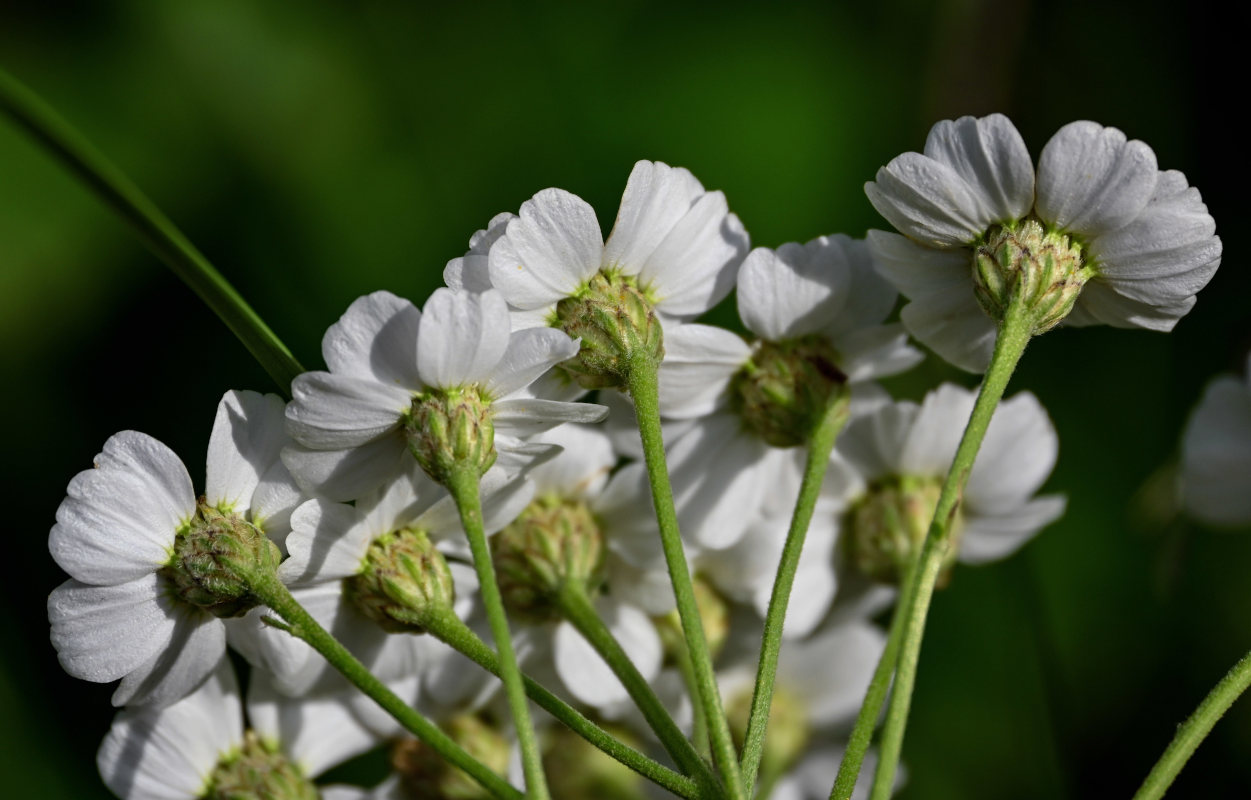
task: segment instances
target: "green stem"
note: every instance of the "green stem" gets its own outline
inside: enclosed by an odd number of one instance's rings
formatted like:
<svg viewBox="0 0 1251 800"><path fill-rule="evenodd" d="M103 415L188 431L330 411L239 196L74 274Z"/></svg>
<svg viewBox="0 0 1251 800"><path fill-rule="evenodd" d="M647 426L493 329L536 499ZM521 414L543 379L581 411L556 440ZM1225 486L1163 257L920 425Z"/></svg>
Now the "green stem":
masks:
<svg viewBox="0 0 1251 800"><path fill-rule="evenodd" d="M304 370L288 349L238 293L162 212L115 166L100 153L80 134L34 93L0 68L0 110L6 113L103 202L122 218L155 255L200 297L240 340L289 398L291 380Z"/></svg>
<svg viewBox="0 0 1251 800"><path fill-rule="evenodd" d="M929 605L944 558L948 552L950 527L976 456L995 410L1032 334L1036 320L1015 294L1000 324L993 355L944 484L916 567L912 572L906 594L908 603L896 606L895 615L904 615L903 631L894 684L882 737L880 755L872 792L872 800L888 800L893 789Z"/></svg>
<svg viewBox="0 0 1251 800"><path fill-rule="evenodd" d="M1199 745L1226 711L1251 684L1251 652L1238 661L1205 698L1196 710L1178 729L1175 737L1134 796L1134 800L1155 800L1163 796Z"/></svg>
<svg viewBox="0 0 1251 800"><path fill-rule="evenodd" d="M478 761L432 723L410 707L390 690L309 614L290 593L273 572L248 575L248 582L257 598L280 616L289 626L289 632L306 642L325 657L329 663L403 725L410 732L433 749L445 760L462 770L497 797L509 800L522 800L522 795L503 778Z"/></svg>
<svg viewBox="0 0 1251 800"><path fill-rule="evenodd" d="M622 683L647 722L677 765L701 784L701 795L706 797L709 789L716 791L717 784L708 767L678 727L648 682L638 670L598 614L583 590L568 584L560 593L558 602L561 613L578 631L605 661Z"/></svg>
<svg viewBox="0 0 1251 800"><path fill-rule="evenodd" d="M500 671L518 737L529 800L547 800L549 793L542 765L539 747L529 712L523 679L517 663L501 595L484 529L479 492L479 474L475 465L463 464L452 469L446 484L457 505L470 546L485 609L499 655Z"/></svg>
<svg viewBox="0 0 1251 800"><path fill-rule="evenodd" d="M700 797L694 781L658 763L618 740L575 709L529 677L522 674L528 697L575 733L622 764L678 796L692 800ZM496 676L501 676L499 657L477 634L449 610L443 613L429 615L421 622L429 633Z"/></svg>
<svg viewBox="0 0 1251 800"><path fill-rule="evenodd" d="M711 754L706 715L703 705L697 702L692 704L692 732L690 740L702 757L711 759ZM692 696L697 696L698 691L691 659L684 640L679 640L676 655L677 666L688 693Z"/></svg>
<svg viewBox="0 0 1251 800"><path fill-rule="evenodd" d="M724 711L701 618L698 611L691 577L680 535L665 456L658 404L657 364L653 358L640 349L630 355L627 388L634 401L637 422L640 431L655 513L684 635L691 658L698 695L695 701L703 705L707 721L713 758L731 800L743 800L747 797L726 715Z"/></svg>
<svg viewBox="0 0 1251 800"><path fill-rule="evenodd" d="M742 770L746 794L751 796L763 754L785 619L794 580L817 499L837 436L849 417L848 395L844 388L832 397L808 437L808 450L804 472L786 540L780 558L767 612L748 724L744 740Z"/></svg>
<svg viewBox="0 0 1251 800"><path fill-rule="evenodd" d="M872 735L891 684L903 631L903 614L895 613L892 618L887 641L869 685L849 739L848 744L830 795L830 800L850 800L857 784L859 774L872 739ZM913 558L904 580L896 608L909 605L908 591L913 587L912 575L918 562Z"/></svg>

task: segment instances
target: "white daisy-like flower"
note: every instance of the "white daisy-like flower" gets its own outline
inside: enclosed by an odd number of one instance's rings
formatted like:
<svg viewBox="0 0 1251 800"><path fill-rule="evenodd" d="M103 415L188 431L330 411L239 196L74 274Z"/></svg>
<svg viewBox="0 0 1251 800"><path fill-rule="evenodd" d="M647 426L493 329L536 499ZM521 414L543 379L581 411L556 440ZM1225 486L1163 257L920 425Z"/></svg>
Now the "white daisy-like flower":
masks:
<svg viewBox="0 0 1251 800"><path fill-rule="evenodd" d="M233 669L224 660L198 690L164 709L150 706L126 709L117 716L97 755L97 764L105 784L122 800L213 800L243 796L305 798L318 796L311 779L325 770L374 746L378 739L357 722L339 697L317 697L295 702L278 697L268 688L265 673L254 672L246 710L251 727L245 730L243 707Z"/></svg>
<svg viewBox="0 0 1251 800"><path fill-rule="evenodd" d="M525 437L565 421L597 422L606 412L599 406L533 398L525 389L540 375L577 352L578 343L554 328L510 332L508 309L503 297L493 289L478 293L437 289L422 312L410 303L382 290L358 299L324 337L321 349L330 371L302 373L292 384L293 399L287 408L287 428L297 444L284 450L283 458L298 482L312 493L343 501L352 500L398 476L415 455L427 470L450 458L473 458L484 470L494 462L511 473L547 450L526 444Z"/></svg>
<svg viewBox="0 0 1251 800"><path fill-rule="evenodd" d="M993 346L997 319L1018 280L1039 311L1039 333L1064 318L1073 325L1104 324L1167 331L1195 304L1195 294L1207 284L1220 262L1221 244L1205 205L1180 171L1160 171L1151 148L1116 129L1083 120L1063 126L1043 148L1036 171L1020 134L1005 116L995 115L940 122L931 129L923 153L909 152L894 158L865 188L870 201L904 236L871 230L868 238L880 271L910 300L901 317L911 334L956 366L978 373L986 369Z"/></svg>
<svg viewBox="0 0 1251 800"><path fill-rule="evenodd" d="M1239 527L1251 524L1251 356L1247 362L1247 376L1242 379L1232 375L1219 376L1209 383L1188 421L1183 435L1181 483L1184 506L1189 514L1206 523L1221 527Z"/></svg>
<svg viewBox="0 0 1251 800"><path fill-rule="evenodd" d="M382 681L392 681L416 674L428 659L441 659L441 650L418 624L404 616L411 611L397 596L449 605L461 619L471 616L477 605L478 584L456 506L450 495L413 464L408 471L382 488L366 494L353 506L316 499L303 503L292 516L292 531L287 540L290 555L279 568L279 577L291 586L293 597ZM303 641L262 623L256 614L246 636L231 642L251 660L273 673L275 688L289 695L303 695L316 687L324 690L339 683L337 672ZM491 534L511 522L530 501L534 486L493 469L481 481L484 529Z"/></svg>
<svg viewBox="0 0 1251 800"><path fill-rule="evenodd" d="M735 274L749 247L747 234L720 191L707 191L689 171L658 162L638 161L630 174L612 233L605 242L595 212L585 201L561 189L545 189L523 204L517 217L498 216L472 240L470 254L449 264L444 276L449 285L473 288L490 285L502 292L511 310L514 329L555 326L582 340L582 357L563 366L569 376L587 389L620 385L620 358L629 350L640 346L658 358L662 354L661 325L695 318L725 297L733 286ZM490 242L485 265L479 253Z"/></svg>
<svg viewBox="0 0 1251 800"><path fill-rule="evenodd" d="M508 225L518 217L510 212L504 212L494 216L488 223L487 227L476 231L471 238L469 250L463 256L450 260L445 267L443 275L445 284L455 290L482 292L492 288L489 264L489 253L492 246L506 232Z"/></svg>
<svg viewBox="0 0 1251 800"><path fill-rule="evenodd" d="M925 538L945 478L975 401L975 392L946 383L927 395L922 404L900 402L884 405L849 424L837 443L834 458L844 460L851 469L832 470L823 491L823 501L818 510L839 515L839 556L846 566L880 582L897 583L912 555ZM952 558L971 565L1005 558L1063 513L1066 502L1062 495L1033 497L1052 470L1058 453L1058 438L1050 419L1034 395L1025 391L999 404L971 471L951 528Z"/></svg>
<svg viewBox="0 0 1251 800"><path fill-rule="evenodd" d="M208 453L205 493L198 501L186 468L171 450L148 435L127 430L110 437L92 469L78 474L71 482L49 537L49 552L71 579L54 590L47 601L52 640L65 671L76 677L101 683L122 679L113 697L114 704L168 704L188 694L210 673L225 651L226 630L221 619L239 615L256 603L246 588L226 574L227 592L217 593L199 583L220 567L204 550L228 537L232 556L268 560L269 536L281 540L287 533L292 508L302 499L278 457L285 442L282 399L253 392L228 392L219 404Z"/></svg>
<svg viewBox="0 0 1251 800"><path fill-rule="evenodd" d="M908 344L902 326L881 324L893 307L897 293L875 273L865 242L834 234L802 244L789 243L775 251L759 247L749 254L738 276L739 317L758 340L749 343L728 330L700 324L677 325L666 333L666 356L659 375L661 415L670 420L692 420L690 431L675 440L669 456L682 533L702 547L723 548L734 544L770 499L787 508L797 493L803 456L800 449L829 404L855 391L867 401L879 393L872 380L901 372L920 362L922 355Z"/></svg>

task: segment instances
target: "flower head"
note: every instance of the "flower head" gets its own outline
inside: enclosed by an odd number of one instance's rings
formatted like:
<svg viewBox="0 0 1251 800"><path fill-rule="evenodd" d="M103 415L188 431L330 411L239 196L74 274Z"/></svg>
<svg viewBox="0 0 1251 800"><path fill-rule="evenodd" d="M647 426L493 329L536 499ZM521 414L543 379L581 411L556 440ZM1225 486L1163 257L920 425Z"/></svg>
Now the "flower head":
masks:
<svg viewBox="0 0 1251 800"><path fill-rule="evenodd" d="M1121 131L1084 120L1066 125L1043 148L1036 171L1020 134L1005 116L997 115L940 122L931 129L923 153L909 152L894 158L865 188L872 205L905 236L873 231L868 236L878 268L910 300L901 317L911 333L956 366L978 373L987 367L997 324L1009 302L1023 303L1032 315L1035 334L1065 320L1074 325L1102 324L1167 331L1194 305L1196 293L1208 282L1220 262L1221 246L1213 221L1199 195L1178 171L1159 171L1154 152L1142 141L1128 140Z"/></svg>

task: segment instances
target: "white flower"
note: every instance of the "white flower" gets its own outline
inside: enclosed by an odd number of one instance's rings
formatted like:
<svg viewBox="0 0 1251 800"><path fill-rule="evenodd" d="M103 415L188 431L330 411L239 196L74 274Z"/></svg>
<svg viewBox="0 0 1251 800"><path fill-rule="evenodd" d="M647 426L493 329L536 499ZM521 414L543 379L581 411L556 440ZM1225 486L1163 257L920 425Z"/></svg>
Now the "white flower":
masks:
<svg viewBox="0 0 1251 800"><path fill-rule="evenodd" d="M836 445L835 459L845 459L852 470L836 470L823 491L841 513L840 555L848 565L878 580L897 582L909 556L925 537L943 482L974 404L975 393L947 383L927 395L921 406L908 402L889 403L850 423ZM1055 495L1032 497L1055 466L1059 441L1047 414L1032 394L1025 392L1001 403L992 418L980 451L971 471L951 529L960 562L978 564L1007 557L1065 510L1065 498Z"/></svg>
<svg viewBox="0 0 1251 800"><path fill-rule="evenodd" d="M204 524L205 513L280 538L285 535L292 507L301 498L277 457L285 441L281 398L249 392L228 392L219 405L209 448L204 503L198 504L187 469L171 450L148 435L127 430L109 438L92 468L72 479L49 538L49 552L71 579L54 590L47 601L52 641L68 674L98 683L122 679L112 699L115 705L149 703L165 705L185 696L210 673L225 651L225 627L206 602L194 603L173 582L180 573L179 548L187 531ZM238 612L218 609L225 616Z"/></svg>
<svg viewBox="0 0 1251 800"><path fill-rule="evenodd" d="M450 289L482 292L491 288L489 264L488 260L490 248L505 232L508 226L517 216L509 212L504 212L494 216L488 223L487 228L476 231L470 240L470 248L463 257L453 259L447 263L443 275L445 283Z"/></svg>
<svg viewBox="0 0 1251 800"><path fill-rule="evenodd" d="M909 152L895 158L864 188L874 207L907 237L872 230L868 237L880 270L910 301L901 316L910 333L955 365L975 373L986 369L995 337L995 320L981 310L973 287L975 248L998 249L1005 234L1039 223L1037 243L1055 254L1056 264L1070 260L1075 281L1057 290L1057 314L1077 296L1067 322L1074 325L1103 324L1167 331L1194 305L1196 293L1207 284L1220 262L1221 244L1205 204L1179 171L1159 171L1153 151L1139 140L1128 141L1121 131L1084 120L1066 125L1044 146L1036 172L1022 138L1007 117L998 114L940 122L931 129L923 153Z"/></svg>
<svg viewBox="0 0 1251 800"><path fill-rule="evenodd" d="M1224 527L1251 525L1251 358L1247 358L1248 377L1241 380L1231 375L1217 377L1208 384L1199 403L1193 411L1183 434L1181 479L1184 504L1189 513L1203 522Z"/></svg>
<svg viewBox="0 0 1251 800"><path fill-rule="evenodd" d="M302 373L292 384L293 398L287 409L288 430L298 444L285 450L282 457L301 486L334 500L352 500L403 472L410 454L447 441L425 441L432 435L421 414L428 404L459 398L480 418L474 422L494 429L494 437L484 434L482 460L491 461L487 453L496 452L500 466L512 472L544 451L524 443L523 438L563 421L598 421L605 412L599 406L535 399L523 390L540 375L577 352L577 342L551 328L510 333L507 307L499 292L470 293L439 289L429 298L424 314L410 303L382 290L357 300L323 338L322 351L330 371Z"/></svg>
<svg viewBox="0 0 1251 800"><path fill-rule="evenodd" d="M97 755L97 764L105 784L122 800L174 800L237 795L229 793L230 789L255 792L257 796L284 796L271 794L277 787L302 787L300 798L312 790L311 777L371 747L377 742L337 698L314 698L295 704L277 698L267 686L264 673L254 673L247 709L252 730L245 732L243 708L233 670L224 660L198 690L164 709L151 706L127 709L117 716ZM277 785L256 784L269 776L279 778Z"/></svg>
<svg viewBox="0 0 1251 800"><path fill-rule="evenodd" d="M828 402L850 389L866 401L877 394L873 380L909 369L921 359L900 326L881 324L893 307L897 294L874 271L864 242L838 234L770 250L759 247L748 255L738 277L738 307L743 323L760 339L750 344L727 330L693 323L671 328L666 337L667 356L660 369L661 414L671 420L693 420L690 431L675 440L669 456L682 532L703 547L723 548L734 544L770 499L788 511L798 489L803 452L787 449L803 443Z"/></svg>

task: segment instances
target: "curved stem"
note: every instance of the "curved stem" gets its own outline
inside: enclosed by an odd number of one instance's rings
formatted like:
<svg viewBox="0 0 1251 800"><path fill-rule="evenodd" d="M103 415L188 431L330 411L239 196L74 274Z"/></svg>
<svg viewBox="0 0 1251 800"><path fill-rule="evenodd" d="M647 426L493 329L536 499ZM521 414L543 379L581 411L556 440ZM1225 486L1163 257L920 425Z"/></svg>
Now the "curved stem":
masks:
<svg viewBox="0 0 1251 800"><path fill-rule="evenodd" d="M461 769L495 796L509 800L522 800L522 795L503 778L478 761L432 723L410 707L381 682L305 610L275 574L248 575L248 581L255 596L288 623L290 633L306 642L324 656L328 662L416 736L451 764Z"/></svg>
<svg viewBox="0 0 1251 800"><path fill-rule="evenodd" d="M857 784L861 768L871 742L873 733L894 674L903 628L903 614L893 614L886 644L866 692L865 698L859 711L830 795L830 800L850 800ZM897 608L909 605L910 600L907 594L913 586L912 577L918 562L915 558L910 565L903 584L901 594L897 601Z"/></svg>
<svg viewBox="0 0 1251 800"><path fill-rule="evenodd" d="M713 758L731 800L743 800L747 797L735 750L696 601L690 573L680 535L665 456L658 404L657 366L653 358L640 350L631 354L626 387L633 398L661 540L694 673L698 696L696 700L705 710Z"/></svg>
<svg viewBox="0 0 1251 800"><path fill-rule="evenodd" d="M499 655L500 671L518 738L529 800L547 800L549 793L543 769L537 739L529 712L523 680L517 663L507 619L484 529L479 492L479 476L476 466L465 464L452 469L446 484L456 503L470 546L485 609Z"/></svg>
<svg viewBox="0 0 1251 800"><path fill-rule="evenodd" d="M743 746L742 771L746 794L751 795L762 759L786 614L795 576L819 492L837 436L847 421L849 414L848 395L844 386L829 402L818 422L808 437L806 463L790 526L780 558L766 617L750 713Z"/></svg>
<svg viewBox="0 0 1251 800"><path fill-rule="evenodd" d="M872 792L872 800L887 800L893 790L926 619L935 584L950 545L948 534L975 458L995 410L1032 334L1035 319L1015 295L1001 320L992 358L944 484L917 564L910 577L906 603L896 606L895 615L903 615L903 630L893 690L882 736L880 755Z"/></svg>
<svg viewBox="0 0 1251 800"><path fill-rule="evenodd" d="M537 682L523 674L527 696L571 730L608 755L639 774L678 796L692 800L700 797L694 781L660 764L618 740ZM501 673L498 656L473 630L451 612L424 617L422 624L430 634L498 677Z"/></svg>
<svg viewBox="0 0 1251 800"><path fill-rule="evenodd" d="M304 369L282 342L238 293L181 232L125 175L34 93L0 68L0 109L29 134L103 202L122 218L157 257L199 296L240 340L289 398L291 380Z"/></svg>
<svg viewBox="0 0 1251 800"><path fill-rule="evenodd" d="M613 670L668 753L682 769L702 784L704 797L709 788L715 789L717 782L704 762L676 724L656 694L600 617L584 592L572 586L566 586L559 596L559 607L562 614L579 632Z"/></svg>
<svg viewBox="0 0 1251 800"><path fill-rule="evenodd" d="M1163 796L1199 745L1226 711L1251 684L1251 652L1238 661L1205 698L1196 710L1178 729L1176 735L1134 796L1134 800L1155 800Z"/></svg>

